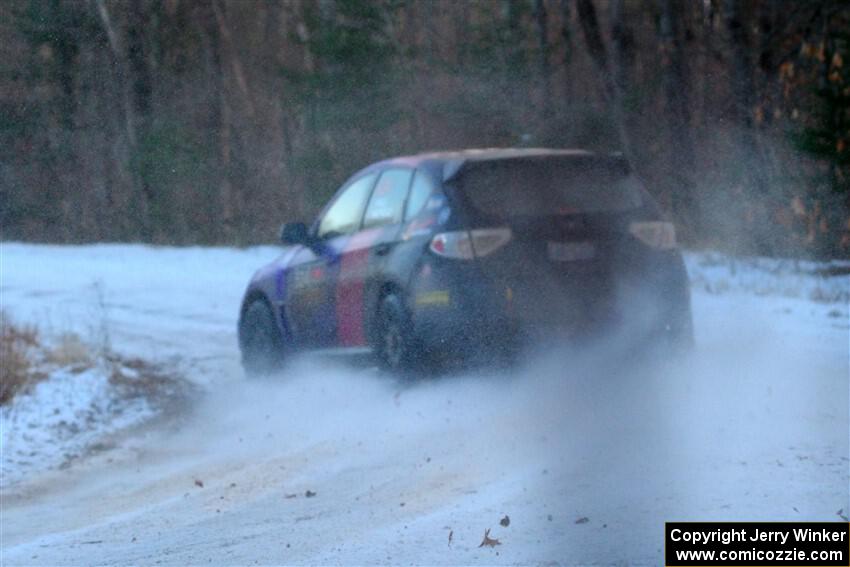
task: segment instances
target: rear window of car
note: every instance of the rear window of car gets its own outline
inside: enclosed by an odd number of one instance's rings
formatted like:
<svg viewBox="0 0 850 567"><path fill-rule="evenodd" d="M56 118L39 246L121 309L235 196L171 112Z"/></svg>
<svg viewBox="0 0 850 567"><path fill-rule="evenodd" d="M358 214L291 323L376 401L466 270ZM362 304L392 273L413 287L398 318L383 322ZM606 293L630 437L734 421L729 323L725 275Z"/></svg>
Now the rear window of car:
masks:
<svg viewBox="0 0 850 567"><path fill-rule="evenodd" d="M458 178L457 185L472 207L485 215L497 217L538 216L594 212L612 212L633 209L641 205L641 183L634 175L630 174L622 161L577 158L559 159L546 158L522 160L509 159L469 164Z"/></svg>
<svg viewBox="0 0 850 567"><path fill-rule="evenodd" d="M434 189L432 183L427 174L421 171L417 171L415 175L409 196L407 201L405 213L405 220L409 220L419 214L423 209L427 201Z"/></svg>
<svg viewBox="0 0 850 567"><path fill-rule="evenodd" d="M365 213L363 224L364 229L401 222L404 204L408 193L408 189L413 171L408 169L390 169L382 173L373 192Z"/></svg>

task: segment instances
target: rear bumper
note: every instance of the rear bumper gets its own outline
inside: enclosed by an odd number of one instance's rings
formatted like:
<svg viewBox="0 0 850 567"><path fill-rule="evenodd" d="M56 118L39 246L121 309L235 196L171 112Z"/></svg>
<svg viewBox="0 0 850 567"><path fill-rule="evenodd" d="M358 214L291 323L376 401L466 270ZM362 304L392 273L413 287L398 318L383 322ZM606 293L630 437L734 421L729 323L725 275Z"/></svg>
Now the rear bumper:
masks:
<svg viewBox="0 0 850 567"><path fill-rule="evenodd" d="M429 259L411 283L409 301L415 335L427 350L452 354L512 349L525 343L547 342L554 338L581 341L614 336L641 341L660 341L690 345L693 339L689 284L681 255L675 252L654 252L637 265L610 272L603 279L590 272L580 286L560 287L539 274L519 274L514 281L486 278L475 264L441 259Z"/></svg>

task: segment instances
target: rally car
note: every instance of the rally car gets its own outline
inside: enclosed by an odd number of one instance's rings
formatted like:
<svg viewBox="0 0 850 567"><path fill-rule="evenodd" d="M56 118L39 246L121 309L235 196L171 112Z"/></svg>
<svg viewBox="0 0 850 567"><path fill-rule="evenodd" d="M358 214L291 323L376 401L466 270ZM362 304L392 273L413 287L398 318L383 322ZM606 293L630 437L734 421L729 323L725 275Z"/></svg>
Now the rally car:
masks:
<svg viewBox="0 0 850 567"><path fill-rule="evenodd" d="M416 370L441 360L466 357L473 353L514 354L536 336L572 342L629 329L630 334L674 344L686 344L693 340L689 288L673 225L662 217L657 206L623 156L575 150L533 149L489 149L431 153L393 158L370 165L351 176L310 226L300 223L285 224L281 231L283 254L254 274L242 301L237 333L244 366L249 375L275 371L292 352L317 349L371 353L380 365L394 371Z"/></svg>

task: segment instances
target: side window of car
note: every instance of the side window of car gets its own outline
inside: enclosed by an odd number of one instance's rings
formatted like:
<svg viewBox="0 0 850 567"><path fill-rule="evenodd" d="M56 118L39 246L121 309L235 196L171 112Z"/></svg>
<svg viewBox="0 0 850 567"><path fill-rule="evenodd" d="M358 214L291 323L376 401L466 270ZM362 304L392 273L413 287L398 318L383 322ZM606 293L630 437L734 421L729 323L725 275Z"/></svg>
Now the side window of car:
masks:
<svg viewBox="0 0 850 567"><path fill-rule="evenodd" d="M382 173L373 192L365 213L363 225L364 229L379 226L400 223L402 219L403 210L413 170L405 169L389 169Z"/></svg>
<svg viewBox="0 0 850 567"><path fill-rule="evenodd" d="M324 239L356 232L359 228L364 206L375 179L375 174L370 174L356 180L345 189L325 212L319 223L317 237Z"/></svg>
<svg viewBox="0 0 850 567"><path fill-rule="evenodd" d="M406 206L404 218L406 221L412 219L421 212L433 191L434 187L431 178L425 173L417 169L413 182Z"/></svg>

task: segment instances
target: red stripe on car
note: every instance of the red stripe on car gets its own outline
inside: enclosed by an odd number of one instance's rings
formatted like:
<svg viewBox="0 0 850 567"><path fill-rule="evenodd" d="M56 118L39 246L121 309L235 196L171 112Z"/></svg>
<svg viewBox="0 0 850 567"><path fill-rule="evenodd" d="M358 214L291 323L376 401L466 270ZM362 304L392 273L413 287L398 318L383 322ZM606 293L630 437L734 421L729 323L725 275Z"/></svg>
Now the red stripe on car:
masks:
<svg viewBox="0 0 850 567"><path fill-rule="evenodd" d="M381 229L372 229L355 234L349 241L347 246L342 255L336 293L337 337L339 346L366 346L364 327L364 296L365 280L367 276L370 249L381 233Z"/></svg>

